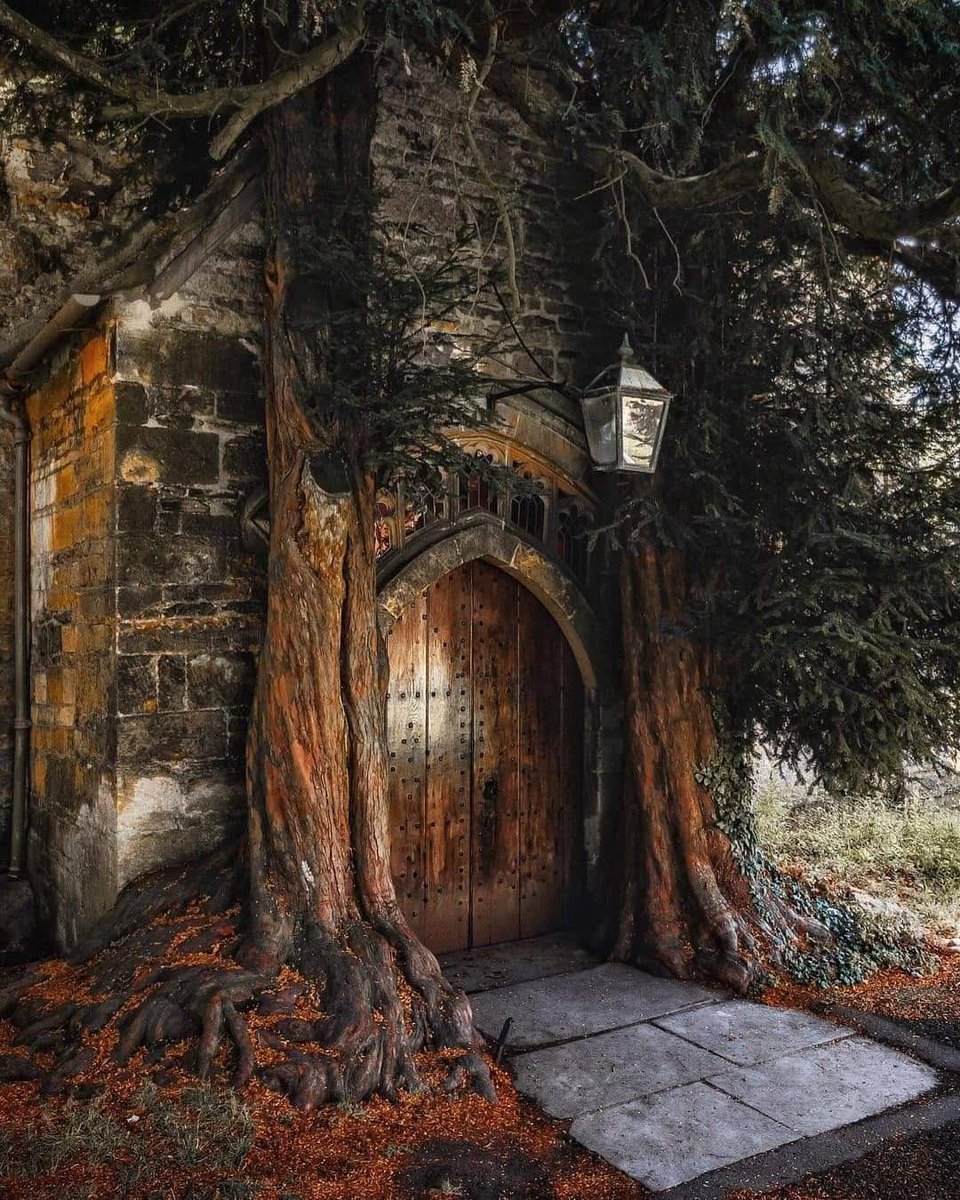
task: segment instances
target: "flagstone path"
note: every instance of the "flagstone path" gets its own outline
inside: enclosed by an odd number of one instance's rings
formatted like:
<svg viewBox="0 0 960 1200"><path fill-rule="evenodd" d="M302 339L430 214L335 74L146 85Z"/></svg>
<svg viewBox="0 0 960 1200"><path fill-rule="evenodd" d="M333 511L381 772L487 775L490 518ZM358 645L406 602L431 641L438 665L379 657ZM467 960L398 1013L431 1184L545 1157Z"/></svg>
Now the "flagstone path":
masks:
<svg viewBox="0 0 960 1200"><path fill-rule="evenodd" d="M600 963L559 935L442 956L445 974L471 994L476 1023L487 1036L497 1039L509 1019L507 1041L518 1088L553 1116L572 1120L570 1136L655 1192L662 1191L766 1151L854 1123L914 1099L938 1085L937 1071L846 1028L804 1013L754 1004L688 983L654 977L622 964Z"/></svg>

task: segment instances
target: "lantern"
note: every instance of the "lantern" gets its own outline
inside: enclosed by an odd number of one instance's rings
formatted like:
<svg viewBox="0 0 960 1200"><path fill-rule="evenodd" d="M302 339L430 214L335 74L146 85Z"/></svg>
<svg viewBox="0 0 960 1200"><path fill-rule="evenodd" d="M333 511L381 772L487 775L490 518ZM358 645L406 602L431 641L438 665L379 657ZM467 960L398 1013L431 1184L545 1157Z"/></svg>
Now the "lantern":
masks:
<svg viewBox="0 0 960 1200"><path fill-rule="evenodd" d="M599 469L653 474L656 468L671 396L648 372L634 362L634 355L626 334L619 351L620 362L606 369L583 394L581 401L586 435L594 465Z"/></svg>

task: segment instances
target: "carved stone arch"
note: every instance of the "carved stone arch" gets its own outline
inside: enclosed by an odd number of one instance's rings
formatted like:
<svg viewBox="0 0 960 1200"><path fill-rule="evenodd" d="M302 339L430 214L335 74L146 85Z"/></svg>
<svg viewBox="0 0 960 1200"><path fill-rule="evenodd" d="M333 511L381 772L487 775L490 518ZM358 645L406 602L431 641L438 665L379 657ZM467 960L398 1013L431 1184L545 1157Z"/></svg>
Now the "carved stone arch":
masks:
<svg viewBox="0 0 960 1200"><path fill-rule="evenodd" d="M479 559L489 561L514 577L538 598L557 623L571 648L588 691L593 692L605 686L607 672L598 620L580 587L559 565L540 549L493 522L483 522L452 531L447 537L428 546L399 569L380 587L378 601L380 626L385 637L410 602L442 577L458 567Z"/></svg>

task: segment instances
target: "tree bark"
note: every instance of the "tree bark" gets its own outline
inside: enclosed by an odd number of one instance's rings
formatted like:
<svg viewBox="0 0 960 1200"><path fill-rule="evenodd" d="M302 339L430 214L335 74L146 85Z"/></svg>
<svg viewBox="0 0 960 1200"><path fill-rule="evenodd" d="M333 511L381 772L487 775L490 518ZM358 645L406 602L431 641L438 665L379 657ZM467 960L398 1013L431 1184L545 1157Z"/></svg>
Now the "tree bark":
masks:
<svg viewBox="0 0 960 1200"><path fill-rule="evenodd" d="M749 885L726 834L718 827L716 803L703 774L719 747L711 696L719 689L718 666L709 647L690 633L690 586L681 552L649 541L623 551L620 560L625 686L625 775L618 845L618 923L612 957L679 978L707 977L743 992L758 978L764 960L775 953L777 939L794 942L827 934L821 925L798 914L778 896L763 894L763 912L756 898L762 882Z"/></svg>
<svg viewBox="0 0 960 1200"><path fill-rule="evenodd" d="M360 56L319 88L280 105L268 118L267 207L273 242L267 266L267 433L271 513L267 620L247 749L249 811L250 926L240 961L267 973L288 962L322 983L328 1019L319 1039L330 1053L295 1084L315 1101L331 1096L356 1098L416 1083L412 1055L426 1036L437 1046L461 1046L472 1056L469 1065L489 1092L466 997L445 983L435 957L412 935L397 901L390 872L385 715L386 657L377 626L374 520L376 482L366 467L362 414L345 413L329 397L357 378L357 346L337 346L338 313L363 311L364 258L372 196L369 153L375 102L371 62ZM356 257L355 269L331 270L316 249L346 236ZM413 987L417 1012L405 1015L396 986L397 971Z"/></svg>

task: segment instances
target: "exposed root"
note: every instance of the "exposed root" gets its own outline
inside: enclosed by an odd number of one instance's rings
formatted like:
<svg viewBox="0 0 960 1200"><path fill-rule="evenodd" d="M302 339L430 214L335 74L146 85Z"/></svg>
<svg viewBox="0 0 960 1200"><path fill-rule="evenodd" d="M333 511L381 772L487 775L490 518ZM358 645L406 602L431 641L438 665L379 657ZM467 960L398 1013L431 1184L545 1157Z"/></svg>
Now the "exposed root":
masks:
<svg viewBox="0 0 960 1200"><path fill-rule="evenodd" d="M140 1072L155 1067L189 1069L202 1079L221 1078L241 1089L256 1077L306 1112L327 1102L360 1101L377 1094L393 1100L400 1091L424 1090L416 1058L423 1051L462 1052L446 1062L445 1091L471 1087L491 1102L496 1096L465 996L445 982L435 957L403 926L385 932L358 918L332 931L315 924L299 935L282 963L265 950L255 953L238 935L233 867L220 860L216 866L149 879L138 894L124 896L117 907L115 939L105 920L85 943L91 957L75 951L69 965L54 963L28 968L0 989L0 1044L0 1083L39 1079L44 1095L58 1094L78 1083L93 1087L108 1065Z"/></svg>
<svg viewBox="0 0 960 1200"><path fill-rule="evenodd" d="M496 1094L487 1065L477 1052L469 1052L458 1059L451 1068L443 1084L444 1091L453 1092L459 1089L468 1079L476 1091L490 1102L496 1102Z"/></svg>
<svg viewBox="0 0 960 1200"><path fill-rule="evenodd" d="M759 983L769 969L780 965L784 946L795 952L829 943L833 936L821 922L797 911L770 888L765 889L761 906L745 887L733 889L736 900L727 899L715 876L707 890L679 889L665 902L660 898L658 915L645 920L643 906L630 922L624 921L613 957L632 962L645 970L684 979L699 979L719 984L741 995ZM646 936L636 937L635 929L645 930ZM700 880L707 868L700 866Z"/></svg>

